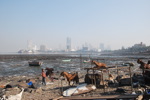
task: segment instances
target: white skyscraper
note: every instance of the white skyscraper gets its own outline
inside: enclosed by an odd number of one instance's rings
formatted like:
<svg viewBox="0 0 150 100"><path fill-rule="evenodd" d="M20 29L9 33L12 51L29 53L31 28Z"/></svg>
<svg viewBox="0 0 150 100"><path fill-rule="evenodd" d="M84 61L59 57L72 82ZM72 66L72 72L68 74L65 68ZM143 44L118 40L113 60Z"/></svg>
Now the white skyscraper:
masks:
<svg viewBox="0 0 150 100"><path fill-rule="evenodd" d="M71 38L67 37L66 46L67 51L71 51Z"/></svg>

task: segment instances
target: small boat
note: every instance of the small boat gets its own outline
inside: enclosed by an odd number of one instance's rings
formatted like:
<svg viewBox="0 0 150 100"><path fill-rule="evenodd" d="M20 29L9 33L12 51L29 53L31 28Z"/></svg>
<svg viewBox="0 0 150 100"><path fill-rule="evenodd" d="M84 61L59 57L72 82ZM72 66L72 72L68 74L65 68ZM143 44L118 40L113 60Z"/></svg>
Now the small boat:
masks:
<svg viewBox="0 0 150 100"><path fill-rule="evenodd" d="M90 60L84 60L83 63L85 63L92 62Z"/></svg>
<svg viewBox="0 0 150 100"><path fill-rule="evenodd" d="M70 59L66 59L61 61L65 62L70 62L72 60Z"/></svg>
<svg viewBox="0 0 150 100"><path fill-rule="evenodd" d="M37 61L29 61L28 64L29 62L29 66L41 66L43 62Z"/></svg>

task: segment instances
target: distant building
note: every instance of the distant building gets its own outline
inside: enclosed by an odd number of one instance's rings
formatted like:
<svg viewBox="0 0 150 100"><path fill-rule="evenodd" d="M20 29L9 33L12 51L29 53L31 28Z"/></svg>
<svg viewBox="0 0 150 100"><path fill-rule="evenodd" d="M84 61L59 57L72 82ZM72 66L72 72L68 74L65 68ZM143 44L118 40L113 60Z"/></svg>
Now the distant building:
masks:
<svg viewBox="0 0 150 100"><path fill-rule="evenodd" d="M47 50L45 45L41 45L40 47L40 51L45 52Z"/></svg>
<svg viewBox="0 0 150 100"><path fill-rule="evenodd" d="M136 48L146 47L145 43L144 45L143 42L139 43L141 44L133 44L135 45L131 47Z"/></svg>
<svg viewBox="0 0 150 100"><path fill-rule="evenodd" d="M66 46L67 51L71 51L71 38L67 37Z"/></svg>
<svg viewBox="0 0 150 100"><path fill-rule="evenodd" d="M104 49L104 44L102 43L101 42L100 47L101 51L105 50Z"/></svg>
<svg viewBox="0 0 150 100"><path fill-rule="evenodd" d="M37 46L34 44L33 44L31 40L29 41L28 39L27 44L27 50L30 51L36 51L37 50Z"/></svg>
<svg viewBox="0 0 150 100"><path fill-rule="evenodd" d="M106 49L107 50L111 50L111 48L109 44Z"/></svg>
<svg viewBox="0 0 150 100"><path fill-rule="evenodd" d="M88 51L88 47L82 47L82 51Z"/></svg>

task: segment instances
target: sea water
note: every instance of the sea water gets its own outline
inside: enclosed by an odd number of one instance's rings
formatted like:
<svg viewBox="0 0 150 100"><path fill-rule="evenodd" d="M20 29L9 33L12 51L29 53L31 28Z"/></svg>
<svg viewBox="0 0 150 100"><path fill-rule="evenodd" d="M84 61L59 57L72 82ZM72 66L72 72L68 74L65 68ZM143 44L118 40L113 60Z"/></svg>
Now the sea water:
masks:
<svg viewBox="0 0 150 100"><path fill-rule="evenodd" d="M41 60L43 59L39 60L43 62L44 63L40 66L29 66L28 64L28 60L14 59L1 59L0 64L0 77L7 76L25 75L40 75L41 73L41 69L44 68L48 67L50 68L54 68L55 71L63 71L72 72L72 71L76 72L80 72L85 71L84 68L92 67L95 66L90 63L91 62L85 63L83 63L83 60L86 60L90 58L85 58L85 57L81 59L81 57L71 57L71 61L69 62L63 62L62 60L66 59L66 56L65 58L61 58L57 57L59 58L52 60L54 59ZM136 68L138 66L139 66L136 61L137 59L133 57L133 59L128 58L128 56L107 56L102 57L102 55L100 59L100 60L97 61L105 63L108 65L106 66L113 66L121 64L127 62L131 62L135 63ZM92 55L90 59L99 59L99 57L92 57ZM101 58L105 58L105 60L101 59Z"/></svg>

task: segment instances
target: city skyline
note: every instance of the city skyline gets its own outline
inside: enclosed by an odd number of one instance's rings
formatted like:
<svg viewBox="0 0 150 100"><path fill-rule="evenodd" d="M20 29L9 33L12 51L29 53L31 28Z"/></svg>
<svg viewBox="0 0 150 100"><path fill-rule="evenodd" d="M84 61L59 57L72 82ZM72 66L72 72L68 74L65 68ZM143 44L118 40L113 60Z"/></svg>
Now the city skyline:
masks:
<svg viewBox="0 0 150 100"><path fill-rule="evenodd" d="M43 47L43 45L45 49L48 50L55 50L53 51L58 50L62 50L69 51L76 50L80 50L84 47L89 47L87 48L91 50L92 49L110 50L111 50L111 46L109 45L105 45L104 43L100 43L97 47L94 47L88 43L85 43L80 46L74 47L72 47L72 44L73 40L72 42L70 37L67 37L65 42L67 43L63 46L60 46L60 45L56 48L51 48L51 46L49 45L42 44L38 46L36 46L38 45L31 40L28 40L26 46L26 48L19 49L22 50L35 50L33 51L38 50L40 50L41 46ZM103 48L99 45L103 44Z"/></svg>
<svg viewBox="0 0 150 100"><path fill-rule="evenodd" d="M90 45L87 43L84 44L80 47L72 48L72 44L71 39L72 38L68 37L66 39L66 45L64 47L60 47L60 46L56 49L50 47L50 46L43 44L42 44L38 46L37 46L35 42L34 44L32 40L29 41L28 39L27 43L26 48L23 48L18 51L24 50L23 51L25 50L26 51L30 50L29 51L31 50L36 51L43 51L41 52L45 51L43 52L48 51L67 51L65 52L71 51L75 51L87 49L89 51L94 51L92 50L96 51L101 52L99 51L111 50L111 46L109 45L105 45L104 43L100 43L99 46L96 47L96 48L91 45ZM132 46L124 48L126 47L122 46L121 48L115 50L128 49L134 47L141 47L142 44L144 47L149 46L150 46L150 45L146 45L145 43L142 42L134 44Z"/></svg>
<svg viewBox="0 0 150 100"><path fill-rule="evenodd" d="M108 47L110 46L112 50L122 49L122 46L126 48L138 43L142 42L146 44L147 46L150 45L149 41L150 33L150 12L149 14L150 8L150 0L127 0L123 1L117 0L110 1L88 0L65 0L61 1L61 0L57 1L47 0L43 1L39 0L31 0L33 1L28 0L24 1L17 0L13 1L10 0L6 1L0 1L0 14L1 12L0 21L0 52L17 52L18 50L26 48L27 40L32 40L38 47L43 44L51 48L57 49L66 47L66 37L71 37L71 47L74 48L82 47L86 43L90 45L94 48L98 48L100 45L100 43L104 43Z"/></svg>

